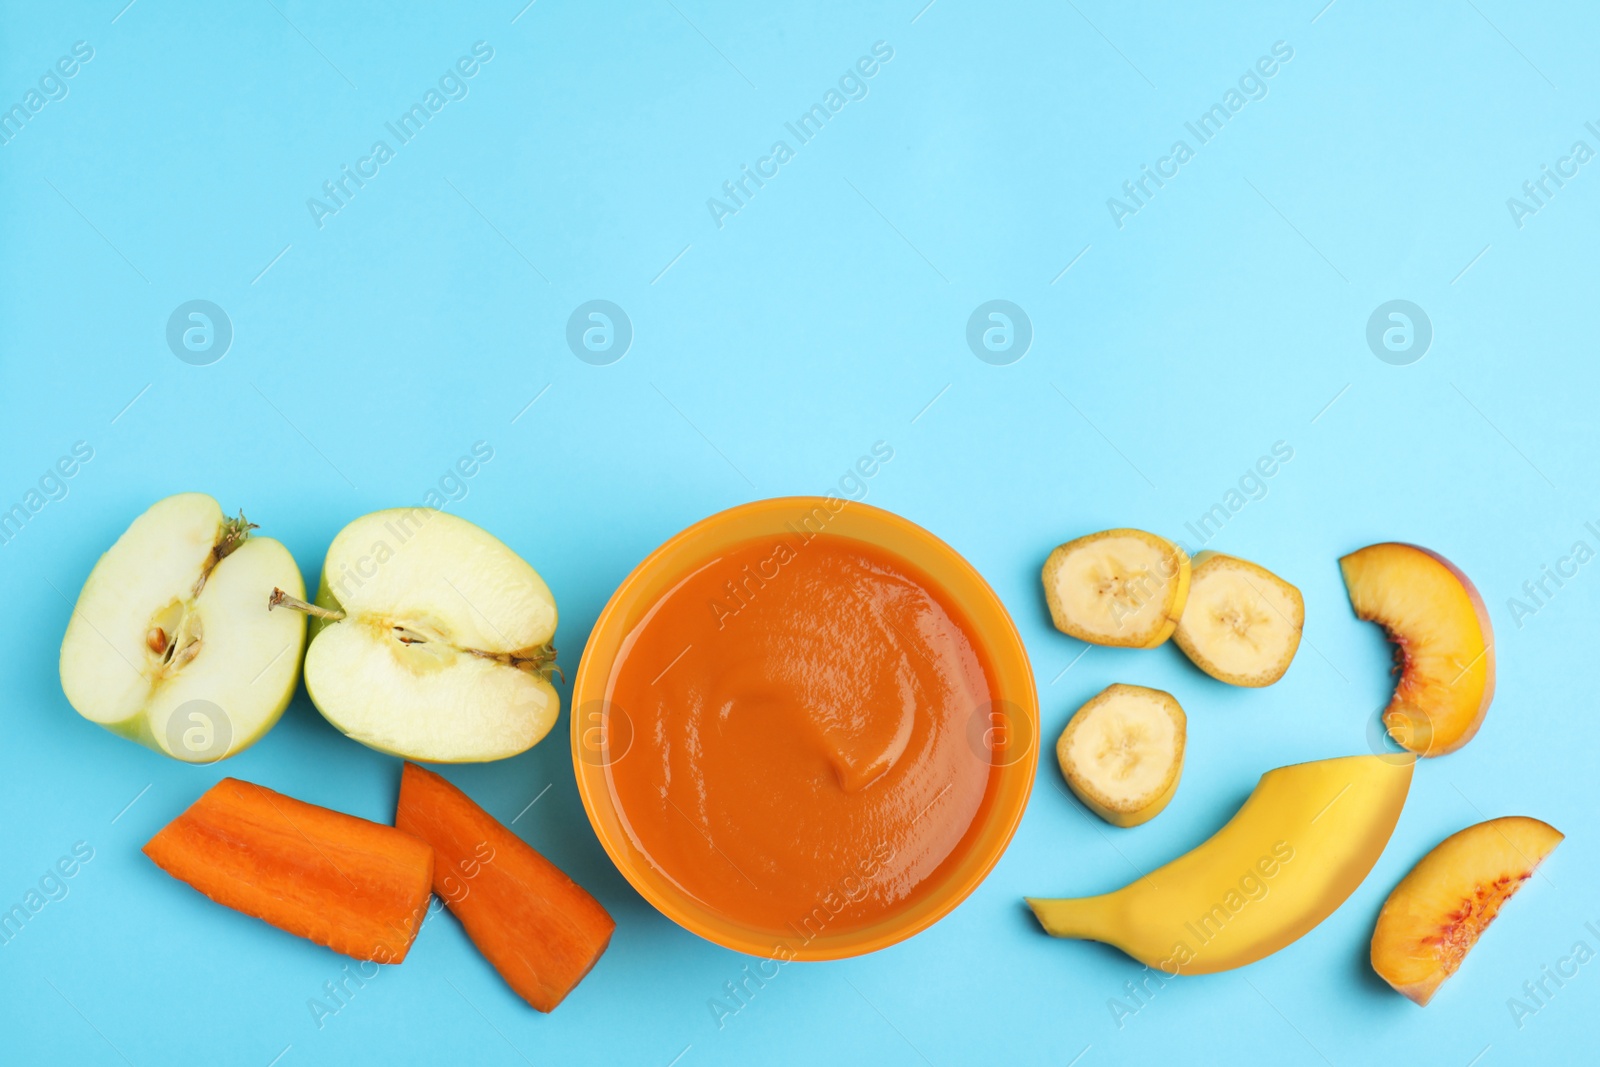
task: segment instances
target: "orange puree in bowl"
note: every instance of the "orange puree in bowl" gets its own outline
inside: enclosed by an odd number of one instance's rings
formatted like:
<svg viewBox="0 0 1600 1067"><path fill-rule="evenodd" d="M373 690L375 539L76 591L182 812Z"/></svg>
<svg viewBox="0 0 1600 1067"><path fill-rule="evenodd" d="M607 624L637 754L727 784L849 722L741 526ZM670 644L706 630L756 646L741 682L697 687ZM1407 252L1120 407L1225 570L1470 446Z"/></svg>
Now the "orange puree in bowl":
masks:
<svg viewBox="0 0 1600 1067"><path fill-rule="evenodd" d="M616 807L634 844L679 888L717 912L785 937L837 933L873 924L908 906L959 849L985 802L993 770L985 740L994 674L959 611L910 563L864 542L832 534L799 535L742 542L696 570L669 591L627 636L608 680L607 698L632 726L631 745L606 771Z"/></svg>

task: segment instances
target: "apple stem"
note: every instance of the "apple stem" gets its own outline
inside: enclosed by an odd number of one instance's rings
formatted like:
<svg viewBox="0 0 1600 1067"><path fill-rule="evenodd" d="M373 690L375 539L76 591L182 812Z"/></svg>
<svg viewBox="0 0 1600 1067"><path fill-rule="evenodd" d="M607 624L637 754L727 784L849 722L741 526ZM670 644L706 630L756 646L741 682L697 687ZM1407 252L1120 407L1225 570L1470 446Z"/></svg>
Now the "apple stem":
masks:
<svg viewBox="0 0 1600 1067"><path fill-rule="evenodd" d="M258 528L258 524L250 523L241 510L237 518L225 519L222 536L213 548L214 561L212 565L229 555L249 538L251 531Z"/></svg>
<svg viewBox="0 0 1600 1067"><path fill-rule="evenodd" d="M251 530L257 529L258 525L248 521L241 510L237 518L224 518L222 534L214 545L191 592L191 599L199 596L215 566L240 546L249 538Z"/></svg>
<svg viewBox="0 0 1600 1067"><path fill-rule="evenodd" d="M555 661L557 653L552 643L548 642L542 646L511 653L492 653L474 649L466 649L470 654L495 661L512 667L542 676L548 681L553 676L559 677L564 685L566 681L564 673Z"/></svg>
<svg viewBox="0 0 1600 1067"><path fill-rule="evenodd" d="M565 674L556 662L557 652L552 642L548 642L536 649L536 654L529 662L534 672L540 674L548 681L554 676L559 677L562 683L566 683Z"/></svg>
<svg viewBox="0 0 1600 1067"><path fill-rule="evenodd" d="M268 610L278 607L282 607L318 617L337 621L345 618L344 612L324 608L288 594L280 588L274 588L268 602Z"/></svg>

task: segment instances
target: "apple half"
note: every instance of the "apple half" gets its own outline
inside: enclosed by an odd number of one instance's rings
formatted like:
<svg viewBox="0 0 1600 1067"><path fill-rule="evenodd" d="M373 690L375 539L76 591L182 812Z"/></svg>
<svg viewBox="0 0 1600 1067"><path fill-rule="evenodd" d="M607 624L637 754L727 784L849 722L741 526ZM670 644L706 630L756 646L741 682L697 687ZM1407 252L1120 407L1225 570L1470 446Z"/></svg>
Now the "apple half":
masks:
<svg viewBox="0 0 1600 1067"><path fill-rule="evenodd" d="M306 612L314 617L304 673L307 691L318 710L341 732L374 749L406 758L432 762L476 762L507 758L529 749L546 735L558 716L559 698L548 677L556 671L552 640L557 623L556 601L538 573L500 540L468 521L434 509L415 507L379 511L354 520L336 536L327 554L315 605L286 594L274 597L274 606Z"/></svg>
<svg viewBox="0 0 1600 1067"><path fill-rule="evenodd" d="M1487 609L1468 576L1442 556L1414 545L1381 542L1345 556L1339 562L1352 606L1358 618L1380 624L1392 641L1399 680L1382 718L1392 739L1408 750L1429 757L1450 753L1466 744L1477 732L1493 698L1495 674L1493 633Z"/></svg>
<svg viewBox="0 0 1600 1067"><path fill-rule="evenodd" d="M79 595L62 644L59 666L64 695L82 717L164 754L191 763L212 763L252 745L277 722L293 695L306 638L304 619L268 608L275 587L303 593L301 573L289 551L276 540L249 535L254 527L243 518L226 518L216 500L202 493L183 493L160 500L137 518L96 564Z"/></svg>

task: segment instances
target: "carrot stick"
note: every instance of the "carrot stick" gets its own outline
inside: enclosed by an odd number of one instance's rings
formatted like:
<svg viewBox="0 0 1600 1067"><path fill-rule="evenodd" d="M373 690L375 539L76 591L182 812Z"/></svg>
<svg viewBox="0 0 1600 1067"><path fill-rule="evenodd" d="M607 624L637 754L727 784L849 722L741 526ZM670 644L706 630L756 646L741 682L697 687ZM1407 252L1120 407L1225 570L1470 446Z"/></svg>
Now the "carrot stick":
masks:
<svg viewBox="0 0 1600 1067"><path fill-rule="evenodd" d="M541 855L440 776L408 761L404 766L395 826L428 842L435 852L433 888L460 920L469 937L515 992L540 1012L552 1011L591 969L607 948L616 923L596 900Z"/></svg>
<svg viewBox="0 0 1600 1067"><path fill-rule="evenodd" d="M226 777L146 843L143 850L159 867L217 902L349 956L384 963L403 961L426 913L433 876L433 851L423 842L397 829L296 800L250 782Z"/></svg>

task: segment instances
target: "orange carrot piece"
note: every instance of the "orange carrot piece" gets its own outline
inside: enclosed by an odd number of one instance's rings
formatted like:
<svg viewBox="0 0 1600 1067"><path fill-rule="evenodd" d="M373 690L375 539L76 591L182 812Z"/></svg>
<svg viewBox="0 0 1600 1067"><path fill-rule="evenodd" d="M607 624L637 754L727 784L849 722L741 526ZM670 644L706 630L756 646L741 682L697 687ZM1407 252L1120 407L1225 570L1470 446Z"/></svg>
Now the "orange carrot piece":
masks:
<svg viewBox="0 0 1600 1067"><path fill-rule="evenodd" d="M394 828L296 800L255 784L226 777L146 843L143 850L159 867L217 902L349 956L382 963L403 961L425 917L432 886L434 854L425 842Z"/></svg>
<svg viewBox="0 0 1600 1067"><path fill-rule="evenodd" d="M593 897L444 778L408 761L404 766L395 826L428 842L435 852L434 890L463 924L470 939L517 994L540 1012L551 1012L593 967L608 946L616 923Z"/></svg>

